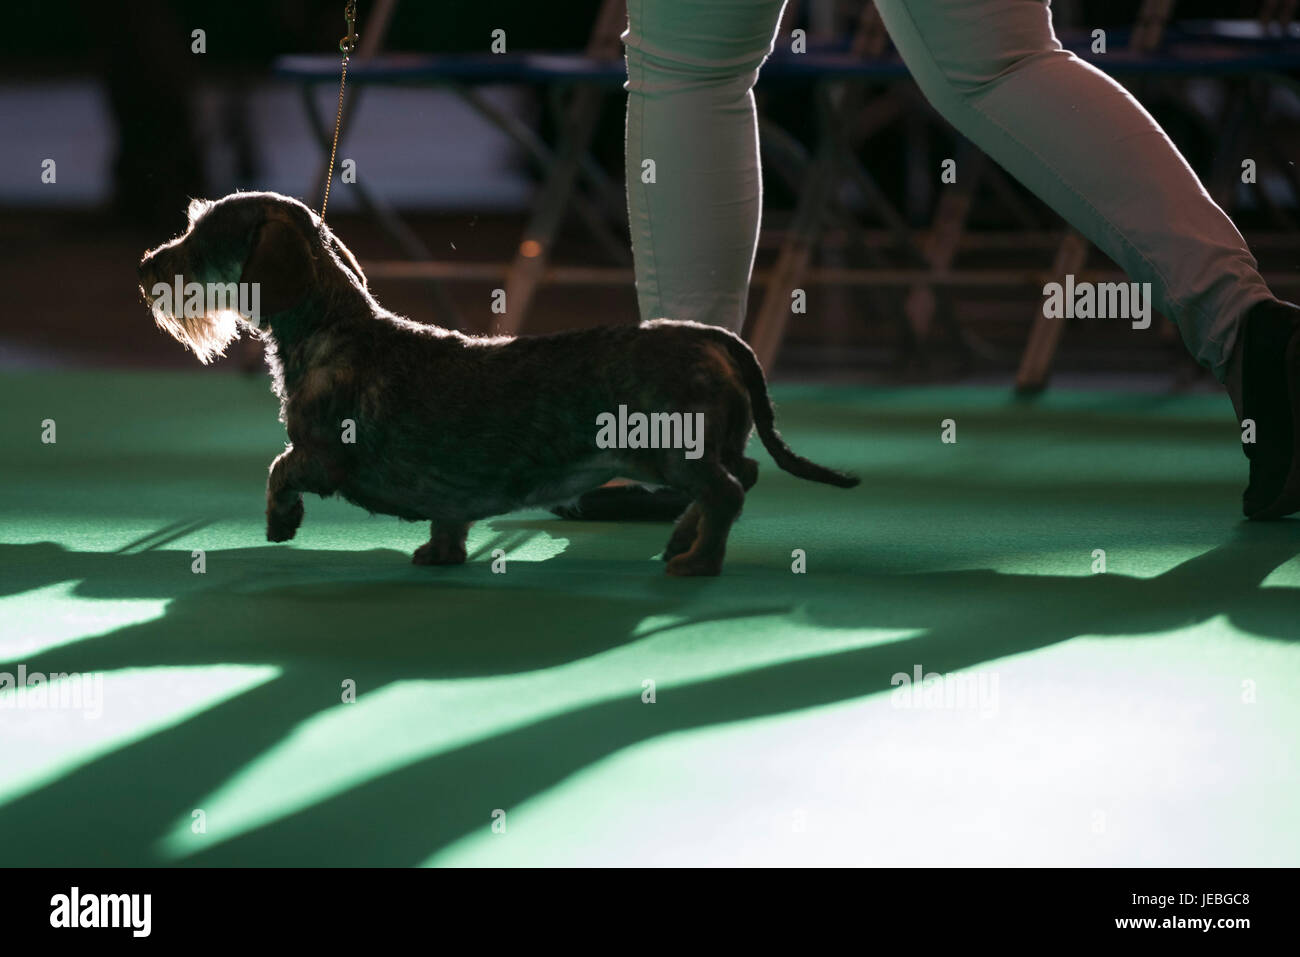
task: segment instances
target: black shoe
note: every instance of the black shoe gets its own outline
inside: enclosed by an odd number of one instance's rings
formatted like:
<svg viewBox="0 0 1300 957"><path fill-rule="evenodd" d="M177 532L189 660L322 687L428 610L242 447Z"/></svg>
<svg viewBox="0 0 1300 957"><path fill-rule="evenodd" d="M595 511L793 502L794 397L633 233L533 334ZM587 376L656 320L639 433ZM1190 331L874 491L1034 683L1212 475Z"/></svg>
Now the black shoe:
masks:
<svg viewBox="0 0 1300 957"><path fill-rule="evenodd" d="M1242 416L1255 422L1255 442L1242 445L1250 464L1249 483L1243 495L1243 513L1252 520L1276 519L1300 510L1300 383L1300 306L1271 300L1258 303L1247 311L1242 327Z"/></svg>
<svg viewBox="0 0 1300 957"><path fill-rule="evenodd" d="M651 489L641 485L632 484L599 487L581 495L574 504L558 506L551 509L552 513L564 519L595 521L631 521L672 522L682 514L691 502L690 498L675 489L667 488Z"/></svg>

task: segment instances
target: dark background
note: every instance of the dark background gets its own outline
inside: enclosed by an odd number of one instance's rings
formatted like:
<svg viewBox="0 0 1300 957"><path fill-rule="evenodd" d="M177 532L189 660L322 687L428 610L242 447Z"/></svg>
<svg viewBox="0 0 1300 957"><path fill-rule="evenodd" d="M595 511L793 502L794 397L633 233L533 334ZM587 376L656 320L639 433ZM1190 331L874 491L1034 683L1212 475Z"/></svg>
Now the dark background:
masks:
<svg viewBox="0 0 1300 957"><path fill-rule="evenodd" d="M290 53L331 53L343 32L342 1L283 0L222 2L134 0L128 3L10 3L0 30L0 90L9 145L0 178L33 187L0 194L0 277L10 305L0 312L0 362L8 366L57 365L193 366L191 357L154 330L134 288L134 264L142 251L180 230L187 198L267 186L268 150L284 162L288 148L266 142L267 118L250 122L250 105L266 92L288 85L270 76L274 57ZM902 290L834 289L819 300L822 307L791 331L777 370L797 378L944 380L1011 376L1037 301L1023 290L959 290L950 304L955 321L976 338L974 355L942 327L921 344L909 340L902 316ZM450 105L430 90L429 110L413 117L390 116L383 137L361 137L350 146L430 162L431 199L412 204L409 192L389 197L432 251L470 261L509 259L528 214L527 201L440 203L458 187L436 171L438 162L476 164L480 144L474 137L447 136L433 149L413 141L448 114ZM422 2L400 2L385 49L432 52L485 52L492 29L507 28L511 50L574 50L583 47L600 3L592 0L547 4L509 0ZM1061 372L1155 377L1181 387L1204 381L1170 332L1135 342L1118 324L1070 329L1056 366ZM79 118L61 114L50 90L70 87L98 91L98 118L84 129L85 142L111 142L100 169L81 169L75 156L60 156L60 183L83 174L104 184L90 199L69 202L62 190L38 187L43 131L58 131L63 144ZM621 288L549 287L538 297L527 331L637 320L631 285ZM1136 91L1200 173L1215 161L1218 131L1183 83L1142 83ZM934 190L918 190L902 126L874 139L860 158L915 227L923 227L933 212ZM363 260L393 256L391 243L337 188L330 221ZM1131 25L1138 3L1062 0L1052 6L1059 29ZM759 84L762 113L811 146L807 89ZM623 96L615 89L606 98L592 152L615 181L622 182ZM796 196L770 169L765 178L766 226L757 264L770 262ZM374 288L385 305L421 321L435 321L432 292L422 283L379 281ZM446 283L466 331L486 331L491 320L483 283ZM578 223L569 222L553 258L560 263L598 263L602 255ZM292 163L302 172L283 188L318 206L311 192L319 157L310 141L295 143ZM549 141L555 136L552 119L535 91L513 90L510 103ZM1179 2L1177 18L1254 16L1258 3ZM994 196L977 199L972 225L993 231L1018 229ZM958 137L940 124L925 143L930 157L952 155ZM992 266L1050 263L1049 248L1009 252ZM1295 269L1294 254L1257 250L1266 272ZM1233 212L1245 235L1267 225L1257 209ZM1056 216L1021 190L1046 231L1064 228ZM517 187L530 181L524 160L506 157ZM366 96L367 116L392 112L382 95ZM190 30L207 31L207 54L190 53ZM302 123L292 98L280 98L285 122ZM839 20L850 27L858 4L840 3ZM783 29L808 21L801 6L790 13ZM361 31L373 4L360 3ZM390 184L368 181L382 196Z"/></svg>

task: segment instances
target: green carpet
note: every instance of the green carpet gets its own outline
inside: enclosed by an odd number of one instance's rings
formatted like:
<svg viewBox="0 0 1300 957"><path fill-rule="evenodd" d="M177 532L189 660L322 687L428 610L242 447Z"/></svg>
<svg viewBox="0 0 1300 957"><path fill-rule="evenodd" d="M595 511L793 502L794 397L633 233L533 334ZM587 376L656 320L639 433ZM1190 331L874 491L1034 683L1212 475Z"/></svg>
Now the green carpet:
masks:
<svg viewBox="0 0 1300 957"><path fill-rule="evenodd" d="M272 546L263 537L265 469L284 441L266 381L201 371L183 374L56 373L0 377L4 474L0 513L0 673L70 674L48 692L100 675L102 701L44 708L32 689L0 691L0 864L955 864L1300 865L1300 694L1300 522L1246 526L1237 512L1246 470L1224 399L1055 392L1022 406L1000 389L778 389L778 424L797 452L862 475L862 487L846 491L797 481L766 458L718 580L669 580L656 559L668 527L565 522L536 511L483 522L471 532L469 564L445 570L408 564L426 529L312 497L296 541ZM893 684L918 669L931 677L914 697ZM939 441L943 418L956 419L957 443ZM41 442L43 420L54 420L56 443Z"/></svg>

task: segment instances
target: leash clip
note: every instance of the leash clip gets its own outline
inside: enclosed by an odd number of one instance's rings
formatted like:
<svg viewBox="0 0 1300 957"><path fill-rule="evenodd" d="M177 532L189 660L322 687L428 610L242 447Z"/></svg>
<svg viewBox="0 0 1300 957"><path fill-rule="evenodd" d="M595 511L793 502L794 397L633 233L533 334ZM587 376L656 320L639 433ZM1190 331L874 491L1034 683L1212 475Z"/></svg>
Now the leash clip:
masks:
<svg viewBox="0 0 1300 957"><path fill-rule="evenodd" d="M349 56L355 49L359 38L356 29L356 0L349 0L345 5L345 18L348 30L348 34L339 41L339 49L345 56Z"/></svg>

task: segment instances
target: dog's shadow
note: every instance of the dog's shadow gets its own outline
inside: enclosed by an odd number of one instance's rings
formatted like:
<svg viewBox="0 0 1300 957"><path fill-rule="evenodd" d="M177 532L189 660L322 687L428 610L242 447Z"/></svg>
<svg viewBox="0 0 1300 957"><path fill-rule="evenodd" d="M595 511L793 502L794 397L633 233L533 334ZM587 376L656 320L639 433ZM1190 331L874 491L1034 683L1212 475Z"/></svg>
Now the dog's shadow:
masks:
<svg viewBox="0 0 1300 957"><path fill-rule="evenodd" d="M0 546L0 597L71 581L73 597L103 600L170 598L163 617L56 647L38 655L44 672L93 672L148 665L194 665L252 661L290 669L313 661L374 676L402 664L398 678L449 678L505 674L547 668L604 651L627 640L644 618L670 612L693 592L691 587L665 579L647 535L643 562L609 560L608 536L578 527L579 548L551 547L549 552L566 552L560 564L512 557L535 539L566 528L557 523L501 520L471 548L468 565L432 568L411 566L408 554L384 548L350 552L290 546L257 546L207 551L205 573L194 575L189 551L71 552L53 543ZM497 549L510 555L499 575L492 570ZM9 656L0 642L0 669ZM183 531L191 533L204 523L187 523ZM761 611L781 607L769 601ZM666 536L655 527L654 541Z"/></svg>
<svg viewBox="0 0 1300 957"><path fill-rule="evenodd" d="M1111 574L1085 577L1013 575L984 570L883 575L862 566L829 576L816 590L789 571L735 564L717 581L669 581L655 562L609 562L598 537L561 523L502 522L507 537L541 529L573 536L563 558L495 576L482 560L454 569L420 569L389 549L352 553L259 547L208 552L209 577L189 575L188 553L149 551L133 554L72 553L50 544L0 546L6 594L75 579L74 595L101 598L172 596L161 618L0 663L0 671L89 672L166 665L264 663L278 666L279 676L179 723L99 757L0 807L7 860L12 863L144 865L162 863L157 846L181 818L305 721L339 704L340 679L353 678L362 696L398 681L507 674L549 668L654 636L645 619L666 615L681 627L794 613L826 629L905 628L922 630L915 638L793 659L674 687L663 705L642 708L631 685L626 698L578 707L430 756L365 781L184 859L197 864L414 864L488 823L491 808L516 806L606 756L657 735L848 700L890 690L890 676L922 662L927 671L949 672L1082 635L1161 633L1225 614L1237 627L1262 637L1296 640L1296 589L1260 586L1271 572L1297 554L1296 522L1239 526L1226 543L1149 580ZM743 655L745 628L727 631Z"/></svg>

